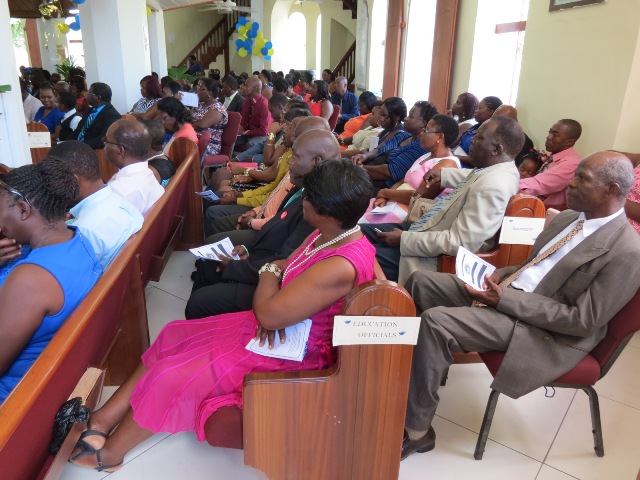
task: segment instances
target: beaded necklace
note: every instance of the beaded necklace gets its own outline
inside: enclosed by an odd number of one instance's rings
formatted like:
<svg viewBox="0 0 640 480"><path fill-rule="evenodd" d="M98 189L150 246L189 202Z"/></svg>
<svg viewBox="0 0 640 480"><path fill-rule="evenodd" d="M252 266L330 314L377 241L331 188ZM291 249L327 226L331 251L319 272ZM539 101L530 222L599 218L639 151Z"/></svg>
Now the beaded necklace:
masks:
<svg viewBox="0 0 640 480"><path fill-rule="evenodd" d="M356 226L338 236L332 240L317 247L310 251L311 247L321 235L320 232L306 247L287 267L284 272L282 278L283 283L290 271L305 264L314 254L328 246L335 244L354 233L358 232L361 226L357 225Z"/></svg>

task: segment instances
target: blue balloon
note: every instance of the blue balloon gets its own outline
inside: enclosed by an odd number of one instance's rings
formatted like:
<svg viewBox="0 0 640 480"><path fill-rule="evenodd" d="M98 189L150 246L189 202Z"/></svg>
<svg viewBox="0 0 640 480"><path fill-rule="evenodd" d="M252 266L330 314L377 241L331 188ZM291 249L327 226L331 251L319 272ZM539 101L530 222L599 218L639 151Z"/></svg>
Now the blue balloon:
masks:
<svg viewBox="0 0 640 480"><path fill-rule="evenodd" d="M237 24L236 22L235 29L236 30L238 30L242 25L238 22Z"/></svg>
<svg viewBox="0 0 640 480"><path fill-rule="evenodd" d="M248 30L246 34L248 38L256 38L257 34L258 33L254 30Z"/></svg>
<svg viewBox="0 0 640 480"><path fill-rule="evenodd" d="M240 24L240 26L244 26L248 21L249 20L245 17L239 17L238 20L238 24Z"/></svg>
<svg viewBox="0 0 640 480"><path fill-rule="evenodd" d="M78 23L74 22L73 21L70 25L69 23L69 28L74 31L79 31L80 29L80 25Z"/></svg>
<svg viewBox="0 0 640 480"><path fill-rule="evenodd" d="M79 5L85 3L86 0L72 0L71 4L72 3L73 3L77 5Z"/></svg>
<svg viewBox="0 0 640 480"><path fill-rule="evenodd" d="M267 55L263 57L265 58L264 59L268 61L271 60L271 56Z"/></svg>
<svg viewBox="0 0 640 480"><path fill-rule="evenodd" d="M248 39L245 40L243 44L245 49L246 48L249 51L251 51L252 47L252 40L248 38Z"/></svg>
<svg viewBox="0 0 640 480"><path fill-rule="evenodd" d="M268 41L265 44L265 48L269 49L273 47L272 42Z"/></svg>
<svg viewBox="0 0 640 480"><path fill-rule="evenodd" d="M254 22L252 25L252 29L255 31L258 31L259 30L259 26L260 26L258 22Z"/></svg>
<svg viewBox="0 0 640 480"><path fill-rule="evenodd" d="M241 48L242 48L243 44L244 44L243 40L239 39L236 39L235 42L236 47Z"/></svg>
<svg viewBox="0 0 640 480"><path fill-rule="evenodd" d="M269 49L265 47L264 46L261 50L262 55L268 55L268 53Z"/></svg>

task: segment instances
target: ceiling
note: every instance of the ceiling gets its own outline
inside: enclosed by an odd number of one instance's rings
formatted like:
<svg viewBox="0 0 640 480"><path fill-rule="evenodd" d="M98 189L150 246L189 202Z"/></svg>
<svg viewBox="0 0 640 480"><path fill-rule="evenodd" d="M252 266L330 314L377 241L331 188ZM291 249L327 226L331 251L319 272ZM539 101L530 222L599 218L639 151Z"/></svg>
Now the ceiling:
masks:
<svg viewBox="0 0 640 480"><path fill-rule="evenodd" d="M41 14L38 8L42 1L43 0L8 0L10 16L14 18L41 18ZM61 0L65 14L65 16L72 16L68 13L68 9L77 8L77 5L72 4L69 0Z"/></svg>

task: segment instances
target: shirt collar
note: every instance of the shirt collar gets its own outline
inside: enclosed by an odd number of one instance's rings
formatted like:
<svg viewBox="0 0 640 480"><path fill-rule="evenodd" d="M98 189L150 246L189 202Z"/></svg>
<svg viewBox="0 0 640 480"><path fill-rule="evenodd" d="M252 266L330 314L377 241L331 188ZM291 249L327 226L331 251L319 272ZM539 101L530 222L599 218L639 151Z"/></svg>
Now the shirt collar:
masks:
<svg viewBox="0 0 640 480"><path fill-rule="evenodd" d="M108 200L113 193L111 189L107 184L103 188L86 197L68 211L75 217L75 219L79 218L81 212L88 204L96 202L101 203Z"/></svg>
<svg viewBox="0 0 640 480"><path fill-rule="evenodd" d="M569 148L564 150L550 155L551 158L556 161L561 159L568 155L572 154L574 151L573 146Z"/></svg>
<svg viewBox="0 0 640 480"><path fill-rule="evenodd" d="M587 237L620 215L624 213L624 208L622 208L610 216L587 220L584 213L582 212L579 214L578 221L584 220L583 231L584 236Z"/></svg>
<svg viewBox="0 0 640 480"><path fill-rule="evenodd" d="M139 162L135 162L124 167L120 169L116 176L118 176L121 174L129 174L134 172L148 170L148 163L146 160Z"/></svg>
<svg viewBox="0 0 640 480"><path fill-rule="evenodd" d="M75 114L76 113L76 109L74 108L65 113L62 119L62 121L64 121Z"/></svg>

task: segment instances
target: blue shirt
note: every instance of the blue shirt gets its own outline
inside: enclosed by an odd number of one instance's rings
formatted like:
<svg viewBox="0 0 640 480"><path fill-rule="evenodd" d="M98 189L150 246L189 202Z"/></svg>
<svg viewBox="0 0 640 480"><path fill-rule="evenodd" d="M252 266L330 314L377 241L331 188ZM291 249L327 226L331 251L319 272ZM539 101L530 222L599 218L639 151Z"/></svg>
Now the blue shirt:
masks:
<svg viewBox="0 0 640 480"><path fill-rule="evenodd" d="M392 179L385 183L390 187L399 180L403 179L409 169L418 158L429 151L421 147L419 140L414 140L409 144L392 150L387 154L388 166Z"/></svg>
<svg viewBox="0 0 640 480"><path fill-rule="evenodd" d="M358 103L358 97L353 93L347 90L343 98L337 93L332 94L331 98L331 102L336 105L339 105L341 109L341 114L342 116L340 120L341 122L345 122L350 119L360 115Z"/></svg>
<svg viewBox="0 0 640 480"><path fill-rule="evenodd" d="M34 118L34 122L39 122L43 124L48 128L50 133L54 133L57 126L61 124L62 118L64 117L64 113L55 108L48 113L45 117L41 117L44 113L45 108L44 106L39 108Z"/></svg>
<svg viewBox="0 0 640 480"><path fill-rule="evenodd" d="M73 238L63 243L33 249L24 259L12 265L12 269L22 264L34 264L49 272L58 282L62 290L64 298L64 304L57 314L43 317L42 322L18 356L0 378L0 403L2 403L42 352L66 319L70 316L98 279L102 273L102 269L98 263L86 238L74 227L70 227L74 232ZM34 296L39 292L33 292Z"/></svg>
<svg viewBox="0 0 640 480"><path fill-rule="evenodd" d="M142 228L143 216L136 207L124 198L116 193L108 185L97 192L87 197L72 208L70 212L75 218L67 223L79 228L81 232L88 240L92 247L96 257L103 269L109 264L127 239Z"/></svg>

